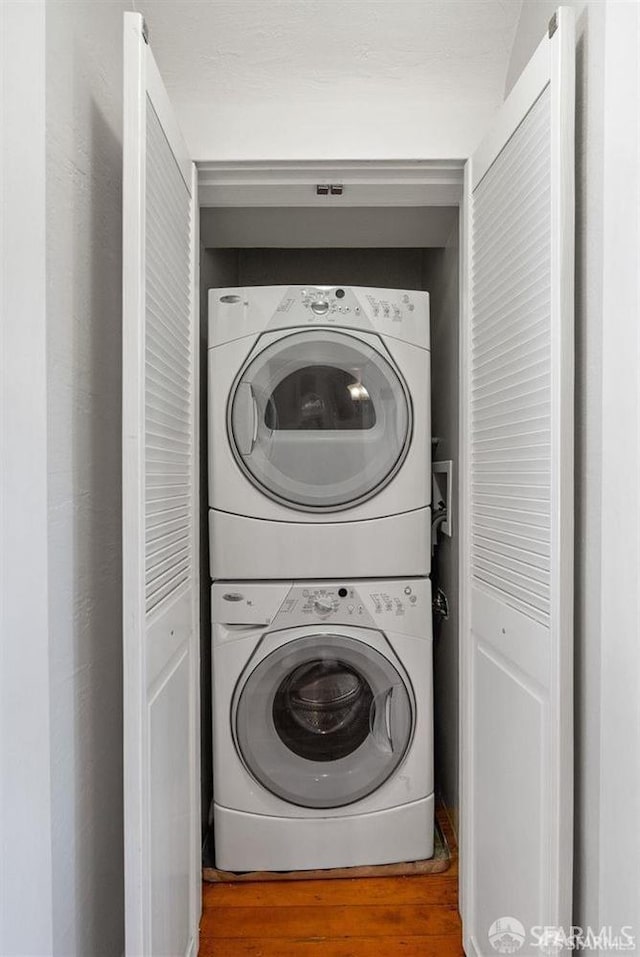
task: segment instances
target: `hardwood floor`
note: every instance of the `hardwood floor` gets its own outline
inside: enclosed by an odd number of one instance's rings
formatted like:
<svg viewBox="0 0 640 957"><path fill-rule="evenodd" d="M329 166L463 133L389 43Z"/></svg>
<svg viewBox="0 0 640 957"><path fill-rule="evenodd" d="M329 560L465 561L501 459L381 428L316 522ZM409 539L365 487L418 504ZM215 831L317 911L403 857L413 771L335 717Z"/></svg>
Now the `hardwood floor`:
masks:
<svg viewBox="0 0 640 957"><path fill-rule="evenodd" d="M399 877L257 883L203 884L203 911L199 957L366 957L463 957L457 899L458 866L453 834L445 819L439 817L452 851L452 866L442 874Z"/></svg>

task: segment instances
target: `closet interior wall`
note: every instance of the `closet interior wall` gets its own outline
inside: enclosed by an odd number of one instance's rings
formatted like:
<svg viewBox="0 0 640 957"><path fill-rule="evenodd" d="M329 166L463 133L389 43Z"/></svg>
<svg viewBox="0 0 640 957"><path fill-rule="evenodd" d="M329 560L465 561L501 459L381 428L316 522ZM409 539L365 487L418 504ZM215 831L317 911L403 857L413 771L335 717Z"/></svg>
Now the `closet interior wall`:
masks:
<svg viewBox="0 0 640 957"><path fill-rule="evenodd" d="M432 435L440 437L435 458L454 460L454 480L458 441L458 210L447 207L422 208L414 207L405 209L263 210L202 209L201 218L200 304L201 308L201 478L201 621L202 819L203 837L207 830L213 785L211 715L210 583L207 514L207 362L208 290L213 287L285 284L340 284L428 290L431 298L432 394ZM434 625L435 740L436 787L456 822L458 801L458 545L455 523L453 538L441 538L432 573L449 600L449 619ZM246 244L247 227L251 228L254 245ZM405 245L416 238L420 245ZM216 235L216 221L220 226L218 239ZM244 245L229 246L236 240Z"/></svg>

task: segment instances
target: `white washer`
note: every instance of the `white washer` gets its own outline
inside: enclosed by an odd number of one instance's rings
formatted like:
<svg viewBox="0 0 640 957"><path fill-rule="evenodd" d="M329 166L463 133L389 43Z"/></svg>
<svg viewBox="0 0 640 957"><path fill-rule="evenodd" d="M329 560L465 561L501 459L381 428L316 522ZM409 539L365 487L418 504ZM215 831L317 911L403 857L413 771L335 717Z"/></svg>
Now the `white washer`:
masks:
<svg viewBox="0 0 640 957"><path fill-rule="evenodd" d="M212 579L274 579L303 577L427 575L430 568L431 437L430 402L429 303L427 292L331 286L276 286L210 290L209 307L209 493Z"/></svg>
<svg viewBox="0 0 640 957"><path fill-rule="evenodd" d="M214 829L216 867L233 871L313 869L408 861L432 857L434 828L431 591L429 578L367 581L215 583L212 588L213 651Z"/></svg>

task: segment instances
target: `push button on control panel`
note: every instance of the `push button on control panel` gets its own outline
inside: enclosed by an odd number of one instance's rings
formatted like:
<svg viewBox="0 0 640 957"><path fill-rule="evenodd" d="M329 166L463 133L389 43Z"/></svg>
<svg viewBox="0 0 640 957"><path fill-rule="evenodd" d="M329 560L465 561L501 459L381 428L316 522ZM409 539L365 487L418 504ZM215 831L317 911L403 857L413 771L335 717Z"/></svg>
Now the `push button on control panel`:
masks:
<svg viewBox="0 0 640 957"><path fill-rule="evenodd" d="M402 301L395 302L388 300L379 299L371 295L367 295L368 302L374 317L386 319L392 322L402 322L403 316L407 310L410 312L414 310L414 305L406 294L402 297Z"/></svg>
<svg viewBox="0 0 640 957"><path fill-rule="evenodd" d="M416 606L417 601L417 597L411 586L408 585L403 588L403 592L402 596L385 592L369 593L372 600L375 614L383 616L392 615L396 617L404 616L408 607Z"/></svg>

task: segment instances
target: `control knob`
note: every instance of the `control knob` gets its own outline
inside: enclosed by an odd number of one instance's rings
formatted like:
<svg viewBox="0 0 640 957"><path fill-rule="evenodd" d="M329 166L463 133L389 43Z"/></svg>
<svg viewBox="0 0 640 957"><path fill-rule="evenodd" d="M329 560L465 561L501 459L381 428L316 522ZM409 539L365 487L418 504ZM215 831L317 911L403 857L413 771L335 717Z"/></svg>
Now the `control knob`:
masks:
<svg viewBox="0 0 640 957"><path fill-rule="evenodd" d="M334 600L329 596L321 596L314 597L313 603L313 610L319 615L323 616L331 614L335 609L336 606Z"/></svg>

